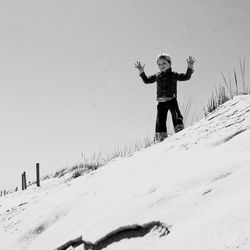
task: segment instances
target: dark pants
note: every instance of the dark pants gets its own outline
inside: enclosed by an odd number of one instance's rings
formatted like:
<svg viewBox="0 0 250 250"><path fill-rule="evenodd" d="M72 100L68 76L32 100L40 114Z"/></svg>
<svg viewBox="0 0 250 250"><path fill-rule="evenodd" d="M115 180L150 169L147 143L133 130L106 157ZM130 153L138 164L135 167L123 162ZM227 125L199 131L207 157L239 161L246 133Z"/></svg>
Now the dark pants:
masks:
<svg viewBox="0 0 250 250"><path fill-rule="evenodd" d="M177 118L183 120L183 116L182 116L180 111L179 108L178 103L176 98L174 98L173 100L172 98L173 104L174 105L176 110Z"/></svg>
<svg viewBox="0 0 250 250"><path fill-rule="evenodd" d="M182 123L182 119L183 119L178 106L177 100L178 99L174 98L172 100L164 102L159 102L157 106L157 112L156 125L155 132L167 132L167 128L166 124L168 111L170 110L172 118L172 122L175 129L180 122L180 119Z"/></svg>

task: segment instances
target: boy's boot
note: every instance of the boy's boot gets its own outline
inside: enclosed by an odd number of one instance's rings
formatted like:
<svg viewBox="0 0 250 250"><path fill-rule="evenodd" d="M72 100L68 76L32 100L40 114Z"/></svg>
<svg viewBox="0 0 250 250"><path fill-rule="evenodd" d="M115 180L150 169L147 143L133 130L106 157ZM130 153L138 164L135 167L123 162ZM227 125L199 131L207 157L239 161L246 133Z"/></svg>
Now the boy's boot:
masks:
<svg viewBox="0 0 250 250"><path fill-rule="evenodd" d="M156 132L155 134L154 141L156 143L160 142L160 132Z"/></svg>
<svg viewBox="0 0 250 250"><path fill-rule="evenodd" d="M155 143L156 143L163 141L166 137L167 139L168 135L167 132L156 132L155 135L155 140L154 138Z"/></svg>
<svg viewBox="0 0 250 250"><path fill-rule="evenodd" d="M175 134L176 133L184 129L184 125L182 124L177 124L174 129L175 130Z"/></svg>
<svg viewBox="0 0 250 250"><path fill-rule="evenodd" d="M183 117L181 115L177 115L177 120L176 118L177 123L175 127L174 126L175 133L176 133L184 129Z"/></svg>

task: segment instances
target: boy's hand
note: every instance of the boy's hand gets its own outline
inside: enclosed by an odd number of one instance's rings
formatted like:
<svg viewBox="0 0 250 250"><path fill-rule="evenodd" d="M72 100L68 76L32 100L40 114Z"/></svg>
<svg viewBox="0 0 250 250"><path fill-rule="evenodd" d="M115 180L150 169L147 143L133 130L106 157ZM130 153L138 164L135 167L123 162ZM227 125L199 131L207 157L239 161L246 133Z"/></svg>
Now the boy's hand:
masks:
<svg viewBox="0 0 250 250"><path fill-rule="evenodd" d="M140 61L137 61L135 64L135 68L137 68L138 69L140 74L144 72L144 69L145 65L142 66Z"/></svg>
<svg viewBox="0 0 250 250"><path fill-rule="evenodd" d="M194 58L190 56L189 57L187 60L188 68L193 69L193 65L195 62Z"/></svg>

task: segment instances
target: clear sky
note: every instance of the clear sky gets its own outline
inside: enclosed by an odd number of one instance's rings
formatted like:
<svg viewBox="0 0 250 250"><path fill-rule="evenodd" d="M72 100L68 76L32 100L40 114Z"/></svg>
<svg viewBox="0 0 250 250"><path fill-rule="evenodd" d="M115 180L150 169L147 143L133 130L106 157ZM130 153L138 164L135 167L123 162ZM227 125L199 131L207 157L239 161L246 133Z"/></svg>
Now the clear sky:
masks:
<svg viewBox="0 0 250 250"><path fill-rule="evenodd" d="M180 1L154 0L130 0L126 1L108 0L99 1L95 0L16 0L6 1L0 0L0 175L0 189L20 187L22 171L27 171L28 180L34 180L35 163L40 162L43 175L52 173L63 167L69 167L81 160L81 155L90 156L95 152L102 151L104 155L114 150L117 146L129 145L139 138L143 139L146 135L153 136L155 124L156 108L156 85L145 85L139 77L134 65L135 61L139 60L146 65L145 72L149 75L157 72L156 57L161 53L169 53L172 58L172 69L178 72L186 72L186 58L190 55L196 59L195 72L190 81L178 83L178 99L181 104L190 97L192 101L192 114L199 114L216 86L223 82L220 71L227 75L239 66L239 59L245 56L248 72L250 53L249 49L250 33L250 4L248 0L184 0Z"/></svg>

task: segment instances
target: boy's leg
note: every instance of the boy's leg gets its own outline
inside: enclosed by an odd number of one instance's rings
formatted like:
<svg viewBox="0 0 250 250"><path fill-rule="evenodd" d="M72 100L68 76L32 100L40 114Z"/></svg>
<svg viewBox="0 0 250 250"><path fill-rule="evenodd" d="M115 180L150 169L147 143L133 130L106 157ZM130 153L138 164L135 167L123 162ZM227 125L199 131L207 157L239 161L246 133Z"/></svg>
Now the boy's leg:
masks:
<svg viewBox="0 0 250 250"><path fill-rule="evenodd" d="M180 119L184 120L183 119L183 116L182 116L178 105L177 98L174 98L173 100L174 104L176 107L177 118Z"/></svg>
<svg viewBox="0 0 250 250"><path fill-rule="evenodd" d="M165 102L159 102L157 106L157 113L155 133L155 140L156 142L163 141L166 137L167 139L167 131L166 122L168 110L168 108Z"/></svg>
<svg viewBox="0 0 250 250"><path fill-rule="evenodd" d="M179 109L177 100L178 99L174 98L171 103L171 107L170 109L172 117L173 124L175 132L176 133L182 130L183 128L184 130L183 118Z"/></svg>

